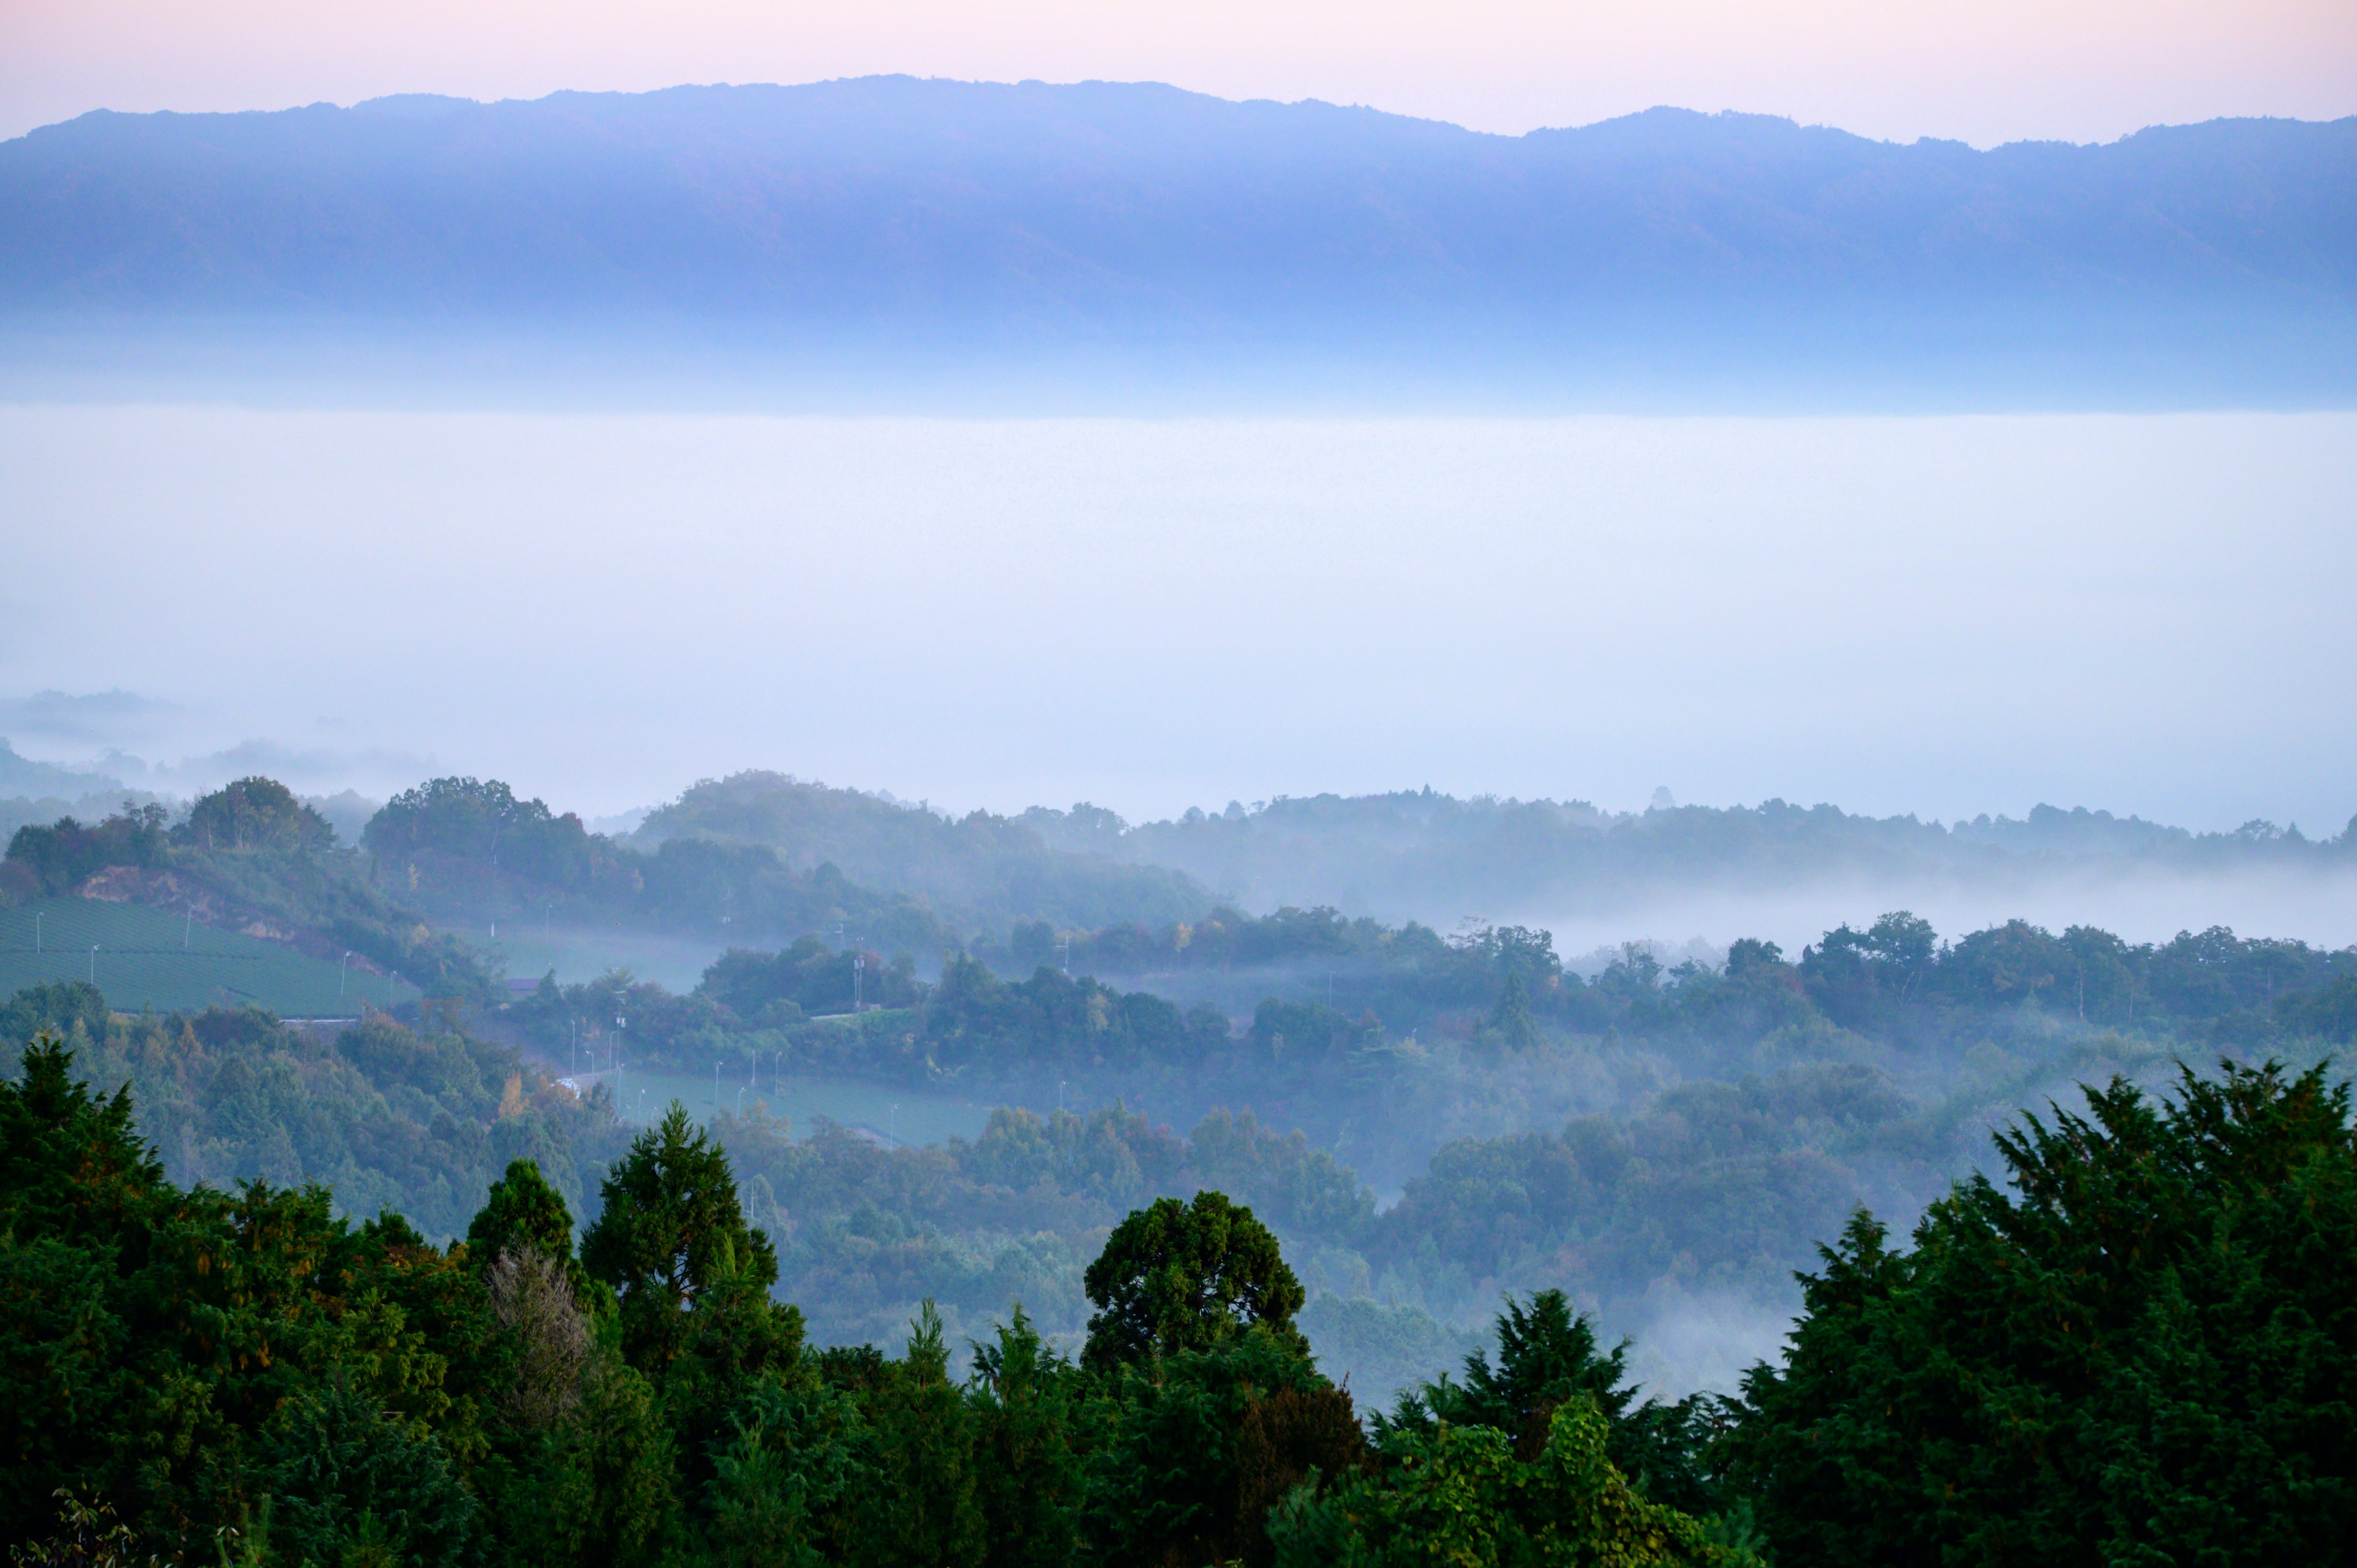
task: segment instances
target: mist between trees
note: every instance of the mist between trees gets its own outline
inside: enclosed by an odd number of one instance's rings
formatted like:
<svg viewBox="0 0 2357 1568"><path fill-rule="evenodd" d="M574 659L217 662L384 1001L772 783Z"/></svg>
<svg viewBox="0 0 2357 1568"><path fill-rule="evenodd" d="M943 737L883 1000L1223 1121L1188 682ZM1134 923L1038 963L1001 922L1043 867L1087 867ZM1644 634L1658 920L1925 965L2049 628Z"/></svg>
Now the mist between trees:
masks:
<svg viewBox="0 0 2357 1568"><path fill-rule="evenodd" d="M1203 897L1178 873L1125 865L1003 819L949 820L874 797L748 774L692 790L622 843L489 782L439 779L389 802L349 851L319 812L264 779L206 796L176 823L159 808L19 830L0 869L0 893L146 899L226 924L263 922L294 946L425 985L428 1001L346 1029L294 1030L254 1010L130 1017L70 987L28 993L8 1016L15 1038L54 1021L101 1084L133 1083L143 1124L178 1181L324 1180L353 1214L394 1205L431 1238L455 1236L499 1169L525 1155L586 1215L628 1132L605 1082L578 1098L556 1080L597 1061L728 1085L710 1125L738 1161L748 1209L775 1239L782 1278L821 1342L875 1339L930 1297L955 1330L1020 1297L1050 1341L1080 1332L1082 1266L1118 1215L1151 1197L1216 1187L1251 1203L1284 1240L1311 1295L1303 1319L1323 1353L1374 1394L1449 1361L1507 1291L1563 1287L1614 1332L1637 1332L1639 1372L1679 1391L1717 1383L1772 1346L1797 1301L1791 1276L1859 1203L1904 1219L1976 1160L1989 1125L2113 1071L2153 1084L2179 1059L2318 1058L2357 1031L2357 954L2211 929L2157 943L2015 921L1946 938L1903 911L1829 930L1793 955L1755 938L1664 965L1651 944L1626 943L1583 976L1539 929L1473 923L1451 932L1292 907L1257 917ZM726 951L684 993L617 972L511 993L487 951L447 929L454 910L527 915L532 899L662 930L834 928ZM907 1149L883 1126L785 1125L773 1087L790 1079L851 1080L999 1108L979 1137ZM1088 928L1029 916L962 940L925 897L866 894L828 859L794 870L783 843L1033 909L1093 886L1127 918ZM2338 856L2340 846L2257 832L2215 842L2091 817L2036 831L2160 842L2195 854ZM1362 822L1397 800L1231 812L1222 832L1292 817ZM1628 818L1613 832L1716 822L1742 838L1776 815L1676 810ZM1477 825L1528 810L1415 796L1428 817ZM1859 821L1817 811L1798 820L1820 835L1864 832ZM1178 903L1158 924L1137 914L1139 887ZM1113 819L1072 814L1092 833L1137 836Z"/></svg>
<svg viewBox="0 0 2357 1568"><path fill-rule="evenodd" d="M1993 1122L2113 1072L2155 1083L2188 1054L2315 1059L2357 1032L2357 956L2214 932L2138 947L2077 927L2060 937L2018 923L1946 942L1903 913L1830 933L1791 962L1770 943L1738 941L1722 969L1690 961L1669 972L1635 947L1589 982L1561 969L1544 933L1492 928L1448 939L1317 912L1272 916L1252 940L1355 942L1376 961L1361 975L1426 1028L1396 1031L1373 1011L1265 1000L1241 1028L1209 1003L1191 1007L1043 966L1017 981L959 956L931 983L872 954L866 1013L812 1017L850 1004L855 953L810 939L776 953L732 950L685 996L618 974L480 1009L448 1002L321 1036L249 1012L173 1017L111 1015L86 985L22 993L5 1018L19 1037L45 1021L64 1029L98 1082L131 1082L143 1122L178 1179L326 1180L353 1213L393 1205L432 1236L453 1236L499 1169L525 1155L585 1214L627 1133L603 1083L582 1099L557 1083L569 1047L592 1059L625 1037L633 1068L721 1076L733 1091L708 1126L737 1164L745 1211L773 1238L783 1284L822 1343L877 1339L930 1298L956 1329L1021 1300L1050 1342L1080 1331L1082 1267L1119 1214L1155 1197L1217 1187L1250 1203L1284 1240L1312 1299L1302 1321L1332 1365L1377 1397L1456 1355L1502 1291L1565 1287L1614 1331L1640 1333L1639 1370L1680 1391L1719 1380L1771 1346L1796 1300L1790 1277L1859 1205L1908 1218L1973 1162ZM1001 1102L979 1138L898 1147L876 1127L791 1127L770 1113L761 1086L791 1075L861 1079Z"/></svg>

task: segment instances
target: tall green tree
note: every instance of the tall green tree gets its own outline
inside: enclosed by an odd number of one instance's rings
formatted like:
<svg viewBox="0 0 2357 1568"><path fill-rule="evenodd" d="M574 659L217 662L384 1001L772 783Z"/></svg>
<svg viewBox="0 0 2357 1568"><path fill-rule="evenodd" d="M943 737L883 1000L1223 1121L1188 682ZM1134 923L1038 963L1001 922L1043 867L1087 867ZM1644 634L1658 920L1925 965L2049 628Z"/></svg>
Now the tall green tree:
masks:
<svg viewBox="0 0 2357 1568"><path fill-rule="evenodd" d="M951 1381L942 1320L933 1304L926 1300L911 1327L904 1357L889 1365L866 1401L875 1445L875 1481L858 1559L879 1568L922 1563L930 1568L964 1568L984 1563L984 1516L977 1499L974 1420L958 1388Z"/></svg>
<svg viewBox="0 0 2357 1568"><path fill-rule="evenodd" d="M491 1185L483 1205L468 1227L467 1240L469 1264L479 1273L510 1249L526 1248L563 1266L573 1262L572 1219L562 1196L545 1180L536 1161L520 1158L510 1163L501 1177Z"/></svg>
<svg viewBox="0 0 2357 1568"><path fill-rule="evenodd" d="M1061 1568L1071 1561L1079 1543L1078 1528L1084 1475L1081 1460L1085 1421L1078 1370L1046 1345L1019 1305L989 1343L975 1345L969 1398L975 1427L976 1498L981 1510L988 1568Z"/></svg>
<svg viewBox="0 0 2357 1568"><path fill-rule="evenodd" d="M1205 1348L1118 1367L1104 1376L1111 1406L1092 1470L1087 1514L1090 1560L1125 1568L1147 1568L1170 1563L1266 1564L1273 1548L1265 1527L1269 1510L1298 1485L1355 1472L1367 1461L1367 1444L1349 1395L1324 1378L1297 1342L1266 1326L1257 1326Z"/></svg>
<svg viewBox="0 0 2357 1568"><path fill-rule="evenodd" d="M335 832L326 819L279 782L260 775L237 779L221 789L199 797L191 806L188 820L175 833L182 842L210 849L238 850L273 849L307 851L326 849L333 843Z"/></svg>
<svg viewBox="0 0 2357 1568"><path fill-rule="evenodd" d="M1307 1296L1284 1260L1275 1238L1251 1210L1216 1191L1202 1191L1187 1202L1166 1197L1124 1219L1083 1277L1088 1298L1098 1309L1090 1321L1082 1362L1096 1369L1214 1348L1257 1326L1306 1352L1307 1343L1292 1322Z"/></svg>
<svg viewBox="0 0 2357 1568"><path fill-rule="evenodd" d="M813 1376L759 1380L730 1413L730 1432L716 1458L707 1497L714 1552L726 1568L811 1568L847 1560L858 1540L858 1517L873 1499L876 1471L874 1439L855 1396Z"/></svg>
<svg viewBox="0 0 2357 1568"><path fill-rule="evenodd" d="M1533 1461L1551 1439L1555 1412L1567 1404L1588 1403L1606 1424L1609 1457L1649 1498L1689 1512L1708 1512L1717 1506L1708 1477L1707 1448L1716 1432L1707 1402L1700 1397L1668 1403L1638 1398L1639 1389L1626 1381L1627 1340L1604 1349L1589 1316L1574 1311L1565 1292L1550 1288L1535 1293L1525 1302L1509 1296L1494 1325L1499 1348L1494 1366L1486 1348L1465 1357L1462 1383L1447 1375L1402 1394L1393 1413L1374 1417L1379 1434L1429 1430L1439 1424L1489 1426L1504 1434L1521 1460Z"/></svg>
<svg viewBox="0 0 2357 1568"><path fill-rule="evenodd" d="M765 1293L777 1278L777 1257L766 1234L747 1225L727 1156L675 1101L660 1123L635 1138L627 1155L602 1185L600 1216L583 1237L582 1262L591 1277L615 1290L620 1300L623 1350L632 1365L659 1373L685 1353L705 1325L694 1312L708 1295L739 1295L748 1288Z"/></svg>

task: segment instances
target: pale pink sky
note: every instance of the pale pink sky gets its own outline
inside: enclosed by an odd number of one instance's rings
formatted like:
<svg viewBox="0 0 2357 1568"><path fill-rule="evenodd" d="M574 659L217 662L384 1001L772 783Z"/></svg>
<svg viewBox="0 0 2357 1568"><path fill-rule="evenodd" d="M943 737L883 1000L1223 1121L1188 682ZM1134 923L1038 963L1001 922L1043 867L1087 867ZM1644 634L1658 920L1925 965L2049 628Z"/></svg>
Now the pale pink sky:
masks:
<svg viewBox="0 0 2357 1568"><path fill-rule="evenodd" d="M103 106L125 111L271 108L425 90L478 98L530 97L563 88L641 90L689 81L800 81L887 71L984 80L1157 80L1225 96L1354 102L1501 132L1587 122L1661 103L1777 113L1893 139L1938 134L1982 144L2031 137L2106 140L2145 125L2244 113L2329 118L2357 113L2357 0L1013 0L989 5L947 0L673 0L662 5L580 0L0 0L0 136Z"/></svg>

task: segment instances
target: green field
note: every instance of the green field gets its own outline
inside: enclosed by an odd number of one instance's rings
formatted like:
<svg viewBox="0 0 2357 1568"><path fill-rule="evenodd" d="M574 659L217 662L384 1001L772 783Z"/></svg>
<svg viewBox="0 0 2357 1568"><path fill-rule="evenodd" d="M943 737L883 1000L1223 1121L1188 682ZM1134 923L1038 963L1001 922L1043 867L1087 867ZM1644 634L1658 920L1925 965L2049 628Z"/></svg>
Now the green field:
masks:
<svg viewBox="0 0 2357 1568"><path fill-rule="evenodd" d="M511 977L535 980L553 970L560 984L593 982L609 969L628 969L639 979L658 982L676 993L694 990L705 968L721 954L722 947L706 940L594 927L547 927L528 919L500 920L495 940L485 924L447 927L504 962L505 972ZM772 950L784 944L774 940L762 944Z"/></svg>
<svg viewBox="0 0 2357 1568"><path fill-rule="evenodd" d="M0 997L33 983L92 980L115 1011L190 1012L214 1005L255 1005L290 1018L356 1016L363 1003L378 1006L414 1000L421 994L415 986L307 956L274 943L141 905L76 898L50 898L0 911Z"/></svg>

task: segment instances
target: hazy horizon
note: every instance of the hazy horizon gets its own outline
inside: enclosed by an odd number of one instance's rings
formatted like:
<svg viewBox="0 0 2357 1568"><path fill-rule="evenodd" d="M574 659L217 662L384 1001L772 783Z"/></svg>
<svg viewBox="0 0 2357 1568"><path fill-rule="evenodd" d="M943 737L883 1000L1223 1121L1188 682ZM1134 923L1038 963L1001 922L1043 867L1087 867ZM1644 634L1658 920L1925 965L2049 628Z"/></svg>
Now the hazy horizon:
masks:
<svg viewBox="0 0 2357 1568"><path fill-rule="evenodd" d="M1414 5L1360 15L1340 29L1315 2L1103 12L1038 0L965 16L904 0L858 12L748 12L724 0L696 0L657 19L622 6L572 7L555 27L534 0L323 12L277 0L240 0L197 16L149 0L20 5L11 49L0 58L0 136L89 111L271 109L417 91L503 100L566 90L642 91L686 82L822 81L892 71L963 80L1160 81L1232 98L1357 103L1505 133L1603 119L1661 103L1777 113L1889 139L1953 138L1982 145L2020 139L2107 140L2148 124L2259 113L2328 118L2357 110L2357 21L2347 9L2310 0L2269 0L2227 12L2193 1L1922 5L1904 14L1838 0L1762 7L1695 0L1637 10L1587 0L1569 6L1493 0L1440 14Z"/></svg>

